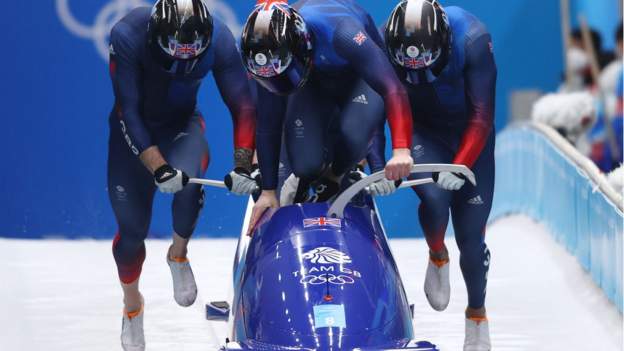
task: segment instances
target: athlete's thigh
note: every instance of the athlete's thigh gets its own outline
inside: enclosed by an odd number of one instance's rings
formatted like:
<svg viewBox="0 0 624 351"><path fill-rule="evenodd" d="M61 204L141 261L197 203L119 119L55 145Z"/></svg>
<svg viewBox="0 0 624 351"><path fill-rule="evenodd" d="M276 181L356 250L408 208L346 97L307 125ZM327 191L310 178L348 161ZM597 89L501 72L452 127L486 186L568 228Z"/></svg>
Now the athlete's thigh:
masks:
<svg viewBox="0 0 624 351"><path fill-rule="evenodd" d="M163 144L163 148L165 157L174 168L180 169L187 173L190 177L203 177L209 161L208 146L204 134L204 125L203 120L199 114L196 114L182 131L178 132L172 133L168 141ZM182 191L175 193L172 206L173 226L175 233L186 239L190 238L195 228L199 214L203 205L204 200L203 193L201 186L197 184L187 184Z"/></svg>
<svg viewBox="0 0 624 351"><path fill-rule="evenodd" d="M364 81L360 80L354 87L351 93L347 95L342 104L338 123L339 127L335 135L336 139L334 145L340 145L352 152L357 152L357 156L360 160L365 158L369 144L376 130L383 122L385 118L385 106L382 97L378 94Z"/></svg>
<svg viewBox="0 0 624 351"><path fill-rule="evenodd" d="M280 157L278 169L278 184L277 188L278 196L284 183L293 172L288 157L285 144L285 139L282 134L282 141L280 149Z"/></svg>
<svg viewBox="0 0 624 351"><path fill-rule="evenodd" d="M191 119L184 128L178 131L172 131L159 145L167 162L171 164L174 168L180 169L187 173L190 177L202 177L209 163L209 148L204 133L204 125L203 118L197 113Z"/></svg>
<svg viewBox="0 0 624 351"><path fill-rule="evenodd" d="M149 228L153 198L156 187L152 175L142 163L137 155L133 153L124 139L122 134L115 124L111 123L107 169L107 178L109 199L120 228L120 233L122 237L129 235L142 236L146 235Z"/></svg>
<svg viewBox="0 0 624 351"><path fill-rule="evenodd" d="M336 111L336 105L331 98L323 95L314 84L308 84L288 98L284 128L286 149L290 164L295 172L302 169L314 168L323 163L327 152L327 137L329 124Z"/></svg>
<svg viewBox="0 0 624 351"><path fill-rule="evenodd" d="M415 164L445 164L452 163L453 153L445 141L441 138L433 131L421 127L415 126L412 138L412 150L411 154ZM414 190L423 202L433 201L442 202L450 204L452 196L451 192L440 188L435 184L426 184L420 186L414 187ZM432 173L427 172L425 173L419 173L410 175L409 179L417 179L432 178Z"/></svg>
<svg viewBox="0 0 624 351"><path fill-rule="evenodd" d="M468 182L454 195L451 211L455 222L460 232L462 229L469 230L481 233L487 222L492 205L495 179L495 160L494 156L495 140L495 136L493 132L489 138L487 143L480 156L472 168L475 175L477 185L474 186Z"/></svg>

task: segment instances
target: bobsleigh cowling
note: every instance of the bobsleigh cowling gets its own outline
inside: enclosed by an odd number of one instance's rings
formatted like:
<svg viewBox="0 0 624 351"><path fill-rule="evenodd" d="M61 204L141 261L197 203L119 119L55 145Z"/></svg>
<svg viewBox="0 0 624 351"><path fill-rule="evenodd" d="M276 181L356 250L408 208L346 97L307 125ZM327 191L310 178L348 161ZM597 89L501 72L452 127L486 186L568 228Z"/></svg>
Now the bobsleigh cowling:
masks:
<svg viewBox="0 0 624 351"><path fill-rule="evenodd" d="M252 205L250 201L234 264L234 295L231 306L227 311L230 325L230 336L221 350L439 350L430 342L413 340L412 312L373 199L360 191L368 184L383 175L376 174L354 185L342 194L331 207L327 204L297 204L266 212L250 238L244 235ZM458 166L421 165L413 167L434 171Z"/></svg>

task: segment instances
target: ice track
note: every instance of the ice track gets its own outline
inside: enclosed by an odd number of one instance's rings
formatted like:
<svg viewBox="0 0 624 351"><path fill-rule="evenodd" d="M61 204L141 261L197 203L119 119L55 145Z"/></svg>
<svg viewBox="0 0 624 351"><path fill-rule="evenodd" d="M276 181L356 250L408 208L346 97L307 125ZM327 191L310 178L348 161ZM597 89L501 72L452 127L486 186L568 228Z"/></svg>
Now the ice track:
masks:
<svg viewBox="0 0 624 351"><path fill-rule="evenodd" d="M552 240L543 227L524 217L517 216L500 220L489 228L487 240L492 252L492 264L489 276L488 305L494 350L582 350L619 351L623 348L622 317L581 268L573 257ZM119 332L121 320L121 293L117 283L110 242L88 241L32 241L0 240L0 256L3 262L0 266L0 350L23 351L66 351L75 350L104 351L119 350ZM225 336L226 324L204 321L203 304L206 300L224 299L231 290L230 270L236 243L232 240L196 240L192 242L190 256L201 293L195 305L186 309L178 307L173 300L171 282L165 259L168 241L148 241L146 259L141 283L146 302L145 328L148 350L178 350L182 351L215 350ZM415 304L416 315L415 330L418 338L427 339L450 351L461 350L463 339L463 312L467 300L458 262L458 253L452 237L446 242L451 252L452 299L448 310L442 313L434 312L428 305L422 291L427 249L424 240L392 240L391 244L411 303Z"/></svg>

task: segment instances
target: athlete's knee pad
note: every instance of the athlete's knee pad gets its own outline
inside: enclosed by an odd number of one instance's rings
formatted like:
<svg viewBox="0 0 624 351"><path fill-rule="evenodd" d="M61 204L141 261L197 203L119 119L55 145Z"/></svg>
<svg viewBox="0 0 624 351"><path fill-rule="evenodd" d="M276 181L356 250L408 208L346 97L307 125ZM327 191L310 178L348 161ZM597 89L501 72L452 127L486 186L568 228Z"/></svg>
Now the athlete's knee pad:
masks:
<svg viewBox="0 0 624 351"><path fill-rule="evenodd" d="M489 267L490 252L488 246L483 242L458 242L458 246L462 260L464 260L468 263L473 263L481 268L481 266L486 268Z"/></svg>
<svg viewBox="0 0 624 351"><path fill-rule="evenodd" d="M177 193L174 197L172 208L173 218L173 227L176 234L186 239L190 238L195 229L200 212L204 204L204 192L200 185L193 184L189 184L181 191Z"/></svg>
<svg viewBox="0 0 624 351"><path fill-rule="evenodd" d="M144 237L140 237L136 235L118 233L114 238L112 248L113 254L117 267L120 280L125 284L129 284L135 281L140 275L146 254L144 242Z"/></svg>
<svg viewBox="0 0 624 351"><path fill-rule="evenodd" d="M448 207L446 210L441 206L434 206L428 207L425 203L421 202L418 212L420 222L430 250L437 252L441 251L444 247L444 240L449 218L448 211Z"/></svg>

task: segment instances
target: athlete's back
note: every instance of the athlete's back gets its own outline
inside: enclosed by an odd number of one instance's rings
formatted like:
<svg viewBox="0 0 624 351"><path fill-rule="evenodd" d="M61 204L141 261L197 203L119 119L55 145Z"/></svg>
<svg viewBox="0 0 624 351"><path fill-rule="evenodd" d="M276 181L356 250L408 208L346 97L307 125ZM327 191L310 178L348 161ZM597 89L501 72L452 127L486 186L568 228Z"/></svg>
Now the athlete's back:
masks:
<svg viewBox="0 0 624 351"><path fill-rule="evenodd" d="M357 34L360 30L365 36L357 40L366 40L370 38L381 48L383 43L375 28L375 24L370 16L357 2L350 0L300 0L293 4L293 8L297 9L314 35L315 50L314 55L314 68L316 73L331 75L344 72L351 69L348 61L341 52L346 49L345 45L353 44ZM346 34L348 38L343 38Z"/></svg>

